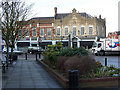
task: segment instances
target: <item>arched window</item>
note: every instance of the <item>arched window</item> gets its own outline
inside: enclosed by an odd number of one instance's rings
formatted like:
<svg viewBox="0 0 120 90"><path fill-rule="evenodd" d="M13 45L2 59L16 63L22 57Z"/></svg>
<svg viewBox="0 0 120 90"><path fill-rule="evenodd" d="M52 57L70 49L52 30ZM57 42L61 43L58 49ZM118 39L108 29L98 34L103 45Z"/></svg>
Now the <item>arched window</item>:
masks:
<svg viewBox="0 0 120 90"><path fill-rule="evenodd" d="M83 26L81 26L81 35L84 35L85 31L85 27Z"/></svg>
<svg viewBox="0 0 120 90"><path fill-rule="evenodd" d="M73 36L76 36L76 26L73 26Z"/></svg>
<svg viewBox="0 0 120 90"><path fill-rule="evenodd" d="M32 29L32 36L36 36L36 28L35 25Z"/></svg>
<svg viewBox="0 0 120 90"><path fill-rule="evenodd" d="M64 32L65 34L63 35L68 35L68 27L66 27L64 28Z"/></svg>
<svg viewBox="0 0 120 90"><path fill-rule="evenodd" d="M97 24L97 34L99 37L99 26Z"/></svg>
<svg viewBox="0 0 120 90"><path fill-rule="evenodd" d="M89 27L89 35L93 35L93 26L91 24Z"/></svg>
<svg viewBox="0 0 120 90"><path fill-rule="evenodd" d="M29 29L25 29L25 36L29 36L29 31L30 33Z"/></svg>
<svg viewBox="0 0 120 90"><path fill-rule="evenodd" d="M59 36L60 36L60 29L62 29L58 26L56 29L56 35Z"/></svg>
<svg viewBox="0 0 120 90"><path fill-rule="evenodd" d="M44 36L44 28L40 28L40 36Z"/></svg>
<svg viewBox="0 0 120 90"><path fill-rule="evenodd" d="M21 37L22 35L22 30L20 28L18 31L18 37Z"/></svg>
<svg viewBox="0 0 120 90"><path fill-rule="evenodd" d="M47 36L51 36L51 28L47 28Z"/></svg>

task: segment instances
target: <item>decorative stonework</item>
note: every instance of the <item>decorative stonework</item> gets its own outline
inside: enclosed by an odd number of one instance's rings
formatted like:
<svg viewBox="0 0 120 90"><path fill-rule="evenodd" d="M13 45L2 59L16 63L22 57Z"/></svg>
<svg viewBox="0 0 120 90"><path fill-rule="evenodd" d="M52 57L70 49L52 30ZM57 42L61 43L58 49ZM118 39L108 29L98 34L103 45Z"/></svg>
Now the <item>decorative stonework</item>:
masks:
<svg viewBox="0 0 120 90"><path fill-rule="evenodd" d="M106 36L106 31L105 20L100 17L101 18L96 18L91 16L91 15L86 14L88 13L80 13L75 11L78 11L74 8L72 11L72 13L65 14L67 13L60 14L58 13L56 18L54 22L54 26L56 27L58 26L62 26L62 36L66 35L64 33L64 27L67 26L68 26L69 30L67 31L73 31L73 26L76 26L76 35L77 37L81 37L81 25L82 26L86 27L84 29L84 33L87 33L83 35L82 36L90 36L94 37L92 36L96 37L97 36L96 31L97 33L97 24L100 28L99 33L100 33L100 37L104 37ZM91 35L89 35L89 25L92 25L93 27L93 34ZM104 31L105 33L102 33L102 27L103 27L105 31ZM64 22L60 23L60 21L61 20ZM56 28L55 29L56 31Z"/></svg>

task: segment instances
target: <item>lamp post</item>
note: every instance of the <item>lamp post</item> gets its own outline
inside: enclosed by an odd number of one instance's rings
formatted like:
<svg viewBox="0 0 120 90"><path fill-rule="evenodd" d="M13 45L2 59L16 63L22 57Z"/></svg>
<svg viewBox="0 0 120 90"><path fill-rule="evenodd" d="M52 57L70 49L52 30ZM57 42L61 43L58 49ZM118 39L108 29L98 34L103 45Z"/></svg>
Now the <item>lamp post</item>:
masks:
<svg viewBox="0 0 120 90"><path fill-rule="evenodd" d="M62 42L62 19L60 20L61 26L61 44Z"/></svg>

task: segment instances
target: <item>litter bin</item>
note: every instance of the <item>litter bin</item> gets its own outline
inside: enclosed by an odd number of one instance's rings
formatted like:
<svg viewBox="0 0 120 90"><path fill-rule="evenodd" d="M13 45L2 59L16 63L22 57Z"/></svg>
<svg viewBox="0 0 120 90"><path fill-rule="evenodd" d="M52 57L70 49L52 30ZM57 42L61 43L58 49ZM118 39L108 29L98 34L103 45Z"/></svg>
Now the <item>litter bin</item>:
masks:
<svg viewBox="0 0 120 90"><path fill-rule="evenodd" d="M78 85L79 87L78 80L78 70L71 70L67 71L69 72L69 88L74 88L78 89L79 88Z"/></svg>

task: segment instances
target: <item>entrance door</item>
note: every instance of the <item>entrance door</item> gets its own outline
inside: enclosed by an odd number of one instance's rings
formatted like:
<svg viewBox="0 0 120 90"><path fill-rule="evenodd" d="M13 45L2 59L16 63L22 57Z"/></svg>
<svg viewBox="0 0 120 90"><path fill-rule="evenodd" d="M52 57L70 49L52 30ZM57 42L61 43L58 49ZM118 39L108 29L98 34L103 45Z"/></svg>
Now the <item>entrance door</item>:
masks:
<svg viewBox="0 0 120 90"><path fill-rule="evenodd" d="M77 47L77 42L73 42L73 44L72 42L73 46L72 44L73 48Z"/></svg>

